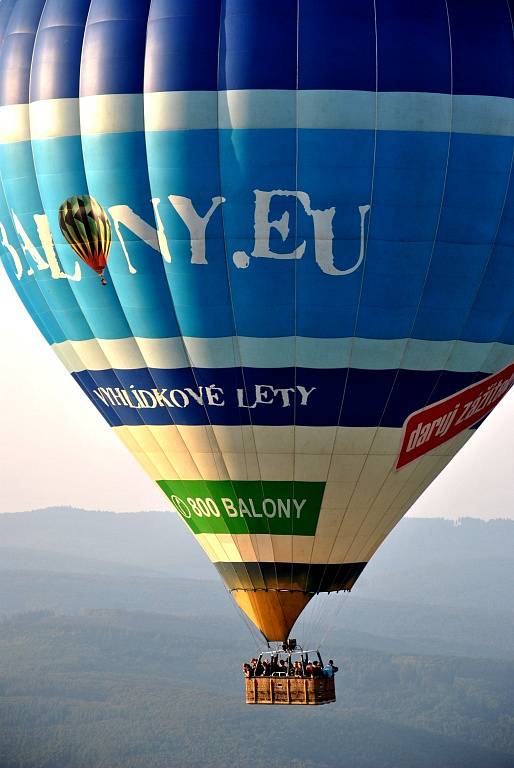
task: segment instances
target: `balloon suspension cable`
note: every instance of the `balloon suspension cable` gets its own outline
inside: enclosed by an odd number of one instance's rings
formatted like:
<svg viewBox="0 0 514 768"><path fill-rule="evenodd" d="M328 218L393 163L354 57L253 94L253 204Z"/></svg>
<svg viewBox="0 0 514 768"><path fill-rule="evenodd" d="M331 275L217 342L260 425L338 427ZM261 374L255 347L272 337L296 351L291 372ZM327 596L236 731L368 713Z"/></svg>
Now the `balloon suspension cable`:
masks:
<svg viewBox="0 0 514 768"><path fill-rule="evenodd" d="M343 607L346 603L348 599L350 594L350 590L346 590L340 598L339 596L339 592L336 592L336 597L339 597L337 609L332 613L330 622L327 626L324 634L321 639L320 646L324 644L329 634L332 630L339 615Z"/></svg>
<svg viewBox="0 0 514 768"><path fill-rule="evenodd" d="M302 617L302 629L298 628L299 633L304 639L307 646L314 646L321 648L332 630L342 608L347 601L350 591L344 590L341 596L338 591L334 593L333 592L327 593L321 592L316 595L305 613ZM327 626L325 632L321 636L321 629L323 623Z"/></svg>
<svg viewBox="0 0 514 768"><path fill-rule="evenodd" d="M304 639L308 646L312 645L313 640L316 641L320 624L323 608L326 602L326 596L322 593L317 593L312 599L308 608L310 609L304 618L305 623L304 634Z"/></svg>
<svg viewBox="0 0 514 768"><path fill-rule="evenodd" d="M256 649L257 651L261 647L262 643L258 633L253 624L236 602L232 598L230 589L225 585L224 586L226 591L229 598L229 602L232 606L236 614L243 619L243 622L249 632Z"/></svg>

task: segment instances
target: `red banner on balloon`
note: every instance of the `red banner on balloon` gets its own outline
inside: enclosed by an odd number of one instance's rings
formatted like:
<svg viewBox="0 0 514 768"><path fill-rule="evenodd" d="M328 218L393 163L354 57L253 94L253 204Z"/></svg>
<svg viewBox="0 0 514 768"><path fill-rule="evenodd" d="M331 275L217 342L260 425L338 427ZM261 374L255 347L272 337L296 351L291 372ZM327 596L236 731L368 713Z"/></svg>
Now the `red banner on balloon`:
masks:
<svg viewBox="0 0 514 768"><path fill-rule="evenodd" d="M410 415L405 422L402 442L396 466L397 470L448 441L464 430L472 426L490 413L514 384L514 362L500 371L452 395Z"/></svg>

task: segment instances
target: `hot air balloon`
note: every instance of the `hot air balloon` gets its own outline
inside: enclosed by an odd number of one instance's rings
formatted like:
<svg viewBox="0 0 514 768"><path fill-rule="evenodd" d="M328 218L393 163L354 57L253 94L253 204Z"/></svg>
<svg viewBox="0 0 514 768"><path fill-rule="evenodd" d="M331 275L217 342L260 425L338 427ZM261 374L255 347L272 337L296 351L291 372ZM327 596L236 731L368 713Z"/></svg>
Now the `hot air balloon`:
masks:
<svg viewBox="0 0 514 768"><path fill-rule="evenodd" d="M64 201L59 210L59 224L64 237L77 255L100 276L102 285L107 285L104 275L112 237L109 219L104 211L94 198L85 195L80 197L75 196Z"/></svg>
<svg viewBox="0 0 514 768"><path fill-rule="evenodd" d="M165 494L215 565L238 606L269 642L289 643L292 626L315 594L350 590L386 536L512 385L514 373L513 37L510 0L198 0L0 0L0 239L4 268L39 329L95 407ZM90 201L102 230L94 262L89 235L69 232L69 200ZM103 288L97 279L107 259L110 229L109 281Z"/></svg>

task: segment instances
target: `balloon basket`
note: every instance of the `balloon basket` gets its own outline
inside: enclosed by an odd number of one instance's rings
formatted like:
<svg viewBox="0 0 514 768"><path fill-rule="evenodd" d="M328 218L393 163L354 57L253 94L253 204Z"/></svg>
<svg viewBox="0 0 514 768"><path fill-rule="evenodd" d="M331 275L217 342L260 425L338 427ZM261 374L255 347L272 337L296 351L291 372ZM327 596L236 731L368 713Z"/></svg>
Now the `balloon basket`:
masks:
<svg viewBox="0 0 514 768"><path fill-rule="evenodd" d="M282 677L257 677L246 680L246 704L276 705L321 705L336 702L334 679L324 678L314 679Z"/></svg>
<svg viewBox="0 0 514 768"><path fill-rule="evenodd" d="M322 705L336 702L334 677L313 677L308 675L307 664L313 660L319 665L320 673L323 668L322 658L318 650L303 650L292 640L262 652L256 661L255 675L246 679L246 703L254 705Z"/></svg>

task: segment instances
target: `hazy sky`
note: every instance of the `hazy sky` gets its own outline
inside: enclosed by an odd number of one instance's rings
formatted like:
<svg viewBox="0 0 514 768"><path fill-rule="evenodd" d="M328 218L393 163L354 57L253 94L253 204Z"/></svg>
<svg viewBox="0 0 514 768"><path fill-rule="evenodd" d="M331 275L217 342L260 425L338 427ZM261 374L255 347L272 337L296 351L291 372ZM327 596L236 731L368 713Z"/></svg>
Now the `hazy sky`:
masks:
<svg viewBox="0 0 514 768"><path fill-rule="evenodd" d="M69 505L126 512L147 509L170 509L166 499L113 434L93 406L82 393L38 332L26 313L0 266L0 337L1 341L0 400L2 405L0 436L0 512L18 511L53 505ZM504 400L452 463L410 511L411 515L457 518L467 516L489 518L514 516L514 390Z"/></svg>

